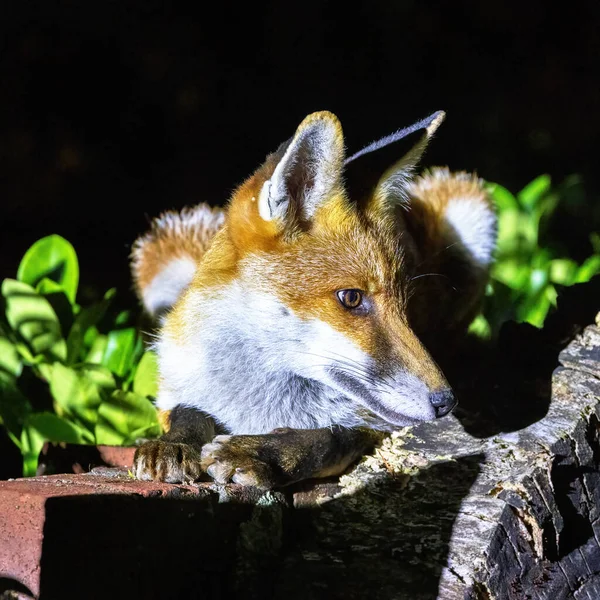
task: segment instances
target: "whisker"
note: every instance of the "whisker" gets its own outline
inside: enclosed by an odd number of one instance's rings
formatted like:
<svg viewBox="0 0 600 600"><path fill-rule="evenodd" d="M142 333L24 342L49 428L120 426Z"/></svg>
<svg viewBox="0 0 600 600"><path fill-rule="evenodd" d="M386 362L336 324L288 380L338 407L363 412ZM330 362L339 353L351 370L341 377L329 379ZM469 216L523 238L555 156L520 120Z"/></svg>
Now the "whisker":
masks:
<svg viewBox="0 0 600 600"><path fill-rule="evenodd" d="M140 330L140 333L145 336L155 339L159 339L160 338L160 334L156 332L153 332L144 330Z"/></svg>
<svg viewBox="0 0 600 600"><path fill-rule="evenodd" d="M339 362L348 364L358 369L362 372L371 377L374 378L378 377L378 376L373 373L369 371L362 365L356 361L350 358L340 354L332 351L328 351L330 354L340 356L343 360ZM381 379L381 376L377 379L377 380Z"/></svg>
<svg viewBox="0 0 600 600"><path fill-rule="evenodd" d="M338 362L332 364L314 365L310 365L308 369L314 368L335 369L356 375L356 377L360 378L361 380L370 382L373 386L378 386L385 383L366 373L357 370Z"/></svg>
<svg viewBox="0 0 600 600"><path fill-rule="evenodd" d="M433 276L438 276L444 278L450 282L452 283L452 279L446 275L438 273L427 273L425 274L421 274L413 277L409 280L409 284L410 283L422 277ZM458 289L451 283L449 285L451 289L455 291L456 292L458 292Z"/></svg>
<svg viewBox="0 0 600 600"><path fill-rule="evenodd" d="M449 277L443 274L437 273L424 273L426 274L422 274L412 277L410 280L411 282L420 278L430 276L437 276L442 277L447 279L451 279Z"/></svg>
<svg viewBox="0 0 600 600"><path fill-rule="evenodd" d="M425 263L430 260L438 256L444 252L448 250L459 243L460 242L456 241L441 249L436 252L430 256L425 257L418 265L416 265L415 269L417 269Z"/></svg>
<svg viewBox="0 0 600 600"><path fill-rule="evenodd" d="M331 351L327 351L333 356L339 356L342 360L333 358L338 364L344 364L355 369L357 371L369 376L373 376L364 366L357 362L341 354ZM298 350L295 351L298 353L313 356L327 360L329 357L322 355L314 353Z"/></svg>
<svg viewBox="0 0 600 600"><path fill-rule="evenodd" d="M384 378L376 376L368 371L359 363L342 355L328 350L333 355L341 356L344 360L336 359L334 357L334 365L327 364L325 365L321 365L321 368L333 367L355 375L364 382L368 382L372 385L378 387L385 387L393 391L394 387ZM296 350L295 352L327 360L329 357L318 354L300 350Z"/></svg>
<svg viewBox="0 0 600 600"><path fill-rule="evenodd" d="M381 383L385 386L385 381L374 381L366 378L355 372L339 366L335 366L331 368L333 368L341 372L354 377L355 379L376 389L382 387ZM332 367L329 365L311 365L308 370L312 369Z"/></svg>

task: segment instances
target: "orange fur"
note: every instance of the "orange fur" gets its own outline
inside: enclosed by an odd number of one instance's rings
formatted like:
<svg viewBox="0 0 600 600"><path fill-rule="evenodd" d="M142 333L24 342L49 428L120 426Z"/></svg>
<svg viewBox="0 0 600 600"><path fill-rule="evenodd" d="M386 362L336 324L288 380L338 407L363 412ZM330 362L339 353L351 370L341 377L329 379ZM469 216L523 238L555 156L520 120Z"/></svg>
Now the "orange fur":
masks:
<svg viewBox="0 0 600 600"><path fill-rule="evenodd" d="M152 282L156 275L174 259L184 257L189 257L195 261L199 262L209 247L213 237L222 225L224 213L221 208L212 208L205 204L201 204L193 208L184 209L180 212L168 211L153 221L151 230L134 242L131 256L134 281L138 293Z"/></svg>
<svg viewBox="0 0 600 600"><path fill-rule="evenodd" d="M447 385L443 376L407 323L404 314L406 299L403 295L405 285L402 279L402 252L397 240L387 232L369 229L343 195L335 196L317 212L309 235L300 235L291 241L273 225L259 218L254 198L267 176L265 171L248 180L235 194L228 209L226 225L215 238L199 268L188 292L172 312L166 325L169 334L176 340L186 335L186 297L198 290L216 290L240 276L240 262L244 259L244 271L260 289L277 297L298 316L305 319L316 318L328 323L334 328L355 341L367 354L385 360L397 359L401 356L409 369L434 390ZM341 308L333 290L355 287L368 291L375 301L379 318L358 318Z"/></svg>
<svg viewBox="0 0 600 600"><path fill-rule="evenodd" d="M410 198L410 220L416 228L420 228L423 241L428 247L428 253L433 254L443 249L443 245L447 239L449 234L444 215L449 203L457 198L468 199L475 203L482 203L492 211L495 209L488 195L483 188L483 181L474 174L463 172L450 173L448 169L436 168L426 172L407 185L407 192Z"/></svg>
<svg viewBox="0 0 600 600"><path fill-rule="evenodd" d="M457 295L453 284L454 274L448 271L448 247L457 242L444 217L449 202L458 197L491 206L479 179L465 173L450 174L447 170L435 170L418 178L406 188L409 199L408 206L400 202L390 211L378 187L362 209L349 201L342 186L343 150L342 130L337 118L329 113L317 113L308 117L297 130L294 141L317 119L332 121L335 134L333 157L327 168L334 185L310 220L305 220L292 202L285 221L262 219L258 206L261 191L285 154L286 146L268 156L264 164L235 191L225 211L225 225L186 225L191 213L182 212L178 227L155 224L151 232L136 242L133 254L133 269L137 287L141 291L172 258L184 255L192 257L198 265L193 281L169 315L164 329L173 340L184 339L189 320L187 300L199 290L209 294L240 278L259 290L275 296L297 316L303 319L320 319L355 342L365 352L383 362L401 362L433 390L447 386L445 378L415 333L427 339L428 331L439 342L448 330L455 333L468 325L479 305L487 274L469 272L459 283L465 287ZM340 306L334 291L353 288L367 291L376 308L369 316L358 317ZM411 291L419 294L420 302L408 302ZM416 149L421 153L427 138L423 138Z"/></svg>
<svg viewBox="0 0 600 600"><path fill-rule="evenodd" d="M158 410L158 420L163 432L166 433L170 430L170 420L171 410Z"/></svg>

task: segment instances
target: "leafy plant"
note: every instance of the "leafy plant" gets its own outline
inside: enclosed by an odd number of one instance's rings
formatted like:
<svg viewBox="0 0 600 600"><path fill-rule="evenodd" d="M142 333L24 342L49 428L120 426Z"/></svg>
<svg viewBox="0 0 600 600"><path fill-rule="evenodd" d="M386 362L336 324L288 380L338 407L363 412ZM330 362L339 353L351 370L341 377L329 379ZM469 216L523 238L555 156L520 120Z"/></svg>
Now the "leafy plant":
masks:
<svg viewBox="0 0 600 600"><path fill-rule="evenodd" d="M26 476L35 474L40 450L45 441L87 444L132 444L137 438L159 436L160 429L155 408L151 400L156 394L156 360L152 352L144 351L140 335L132 324L130 312L115 312L112 308L116 290L110 289L99 302L83 308L76 303L79 274L77 255L69 242L56 234L38 241L27 251L18 268L16 280L6 278L1 287L4 316L0 318L0 422L23 454L23 471Z"/></svg>
<svg viewBox="0 0 600 600"><path fill-rule="evenodd" d="M471 331L483 337L495 336L503 322L510 320L530 323L538 327L542 325L551 307L555 306L559 287L585 282L600 272L600 236L593 232L590 238L591 255L581 263L562 255L550 242L544 243L543 237L562 198L561 190L552 189L550 176L544 175L536 178L515 196L499 184L489 184L488 188L497 206L498 222L498 244L483 312L472 324Z"/></svg>

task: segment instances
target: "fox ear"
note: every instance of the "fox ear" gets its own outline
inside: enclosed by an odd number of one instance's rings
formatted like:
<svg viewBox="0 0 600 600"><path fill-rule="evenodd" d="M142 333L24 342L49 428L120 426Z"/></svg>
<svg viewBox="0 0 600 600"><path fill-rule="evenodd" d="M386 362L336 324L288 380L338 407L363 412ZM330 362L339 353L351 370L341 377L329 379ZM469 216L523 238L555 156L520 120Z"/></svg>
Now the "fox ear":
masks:
<svg viewBox="0 0 600 600"><path fill-rule="evenodd" d="M368 213L377 215L384 214L406 200L406 188L414 173L415 169L427 147L430 140L445 118L445 112L439 111L410 127L408 133L425 128L425 132L416 144L397 162L381 176L369 198L366 209ZM395 141L406 134L400 135L403 131L387 136L391 139L386 142L387 138L375 143L371 146L381 145L373 149L369 146L349 159L352 160L366 152L370 152Z"/></svg>
<svg viewBox="0 0 600 600"><path fill-rule="evenodd" d="M342 172L344 160L344 145L341 125L336 116L329 112L325 111L312 114L306 117L285 149L270 178L263 184L258 201L259 215L266 221L279 221L285 224L293 217L305 222L310 221L318 207L342 186Z"/></svg>

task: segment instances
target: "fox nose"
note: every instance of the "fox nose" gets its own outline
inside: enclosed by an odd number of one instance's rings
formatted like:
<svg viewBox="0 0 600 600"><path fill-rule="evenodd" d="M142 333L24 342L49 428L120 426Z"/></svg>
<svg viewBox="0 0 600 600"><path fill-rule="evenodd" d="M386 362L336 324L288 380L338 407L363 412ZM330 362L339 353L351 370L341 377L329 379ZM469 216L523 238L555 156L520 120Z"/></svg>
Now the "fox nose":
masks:
<svg viewBox="0 0 600 600"><path fill-rule="evenodd" d="M431 405L434 407L436 419L446 415L456 406L457 402L454 397L452 390L448 389L434 392L430 394L429 398Z"/></svg>

